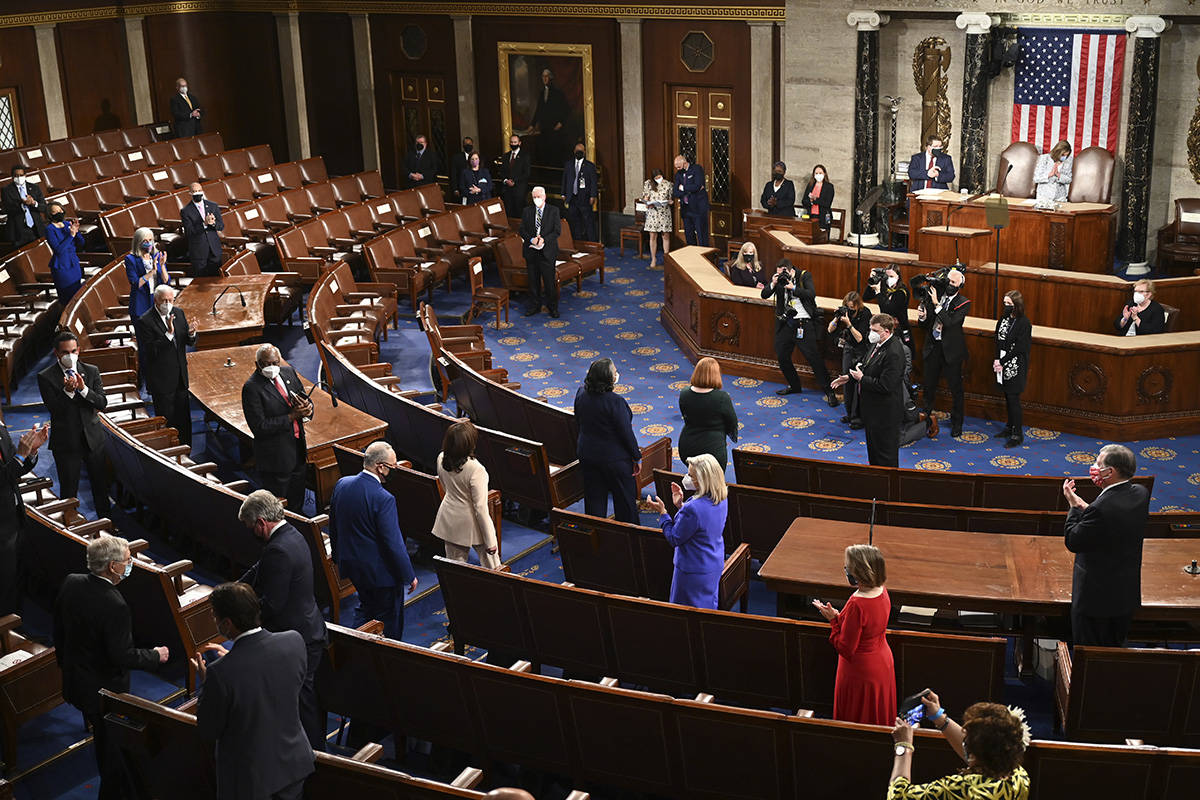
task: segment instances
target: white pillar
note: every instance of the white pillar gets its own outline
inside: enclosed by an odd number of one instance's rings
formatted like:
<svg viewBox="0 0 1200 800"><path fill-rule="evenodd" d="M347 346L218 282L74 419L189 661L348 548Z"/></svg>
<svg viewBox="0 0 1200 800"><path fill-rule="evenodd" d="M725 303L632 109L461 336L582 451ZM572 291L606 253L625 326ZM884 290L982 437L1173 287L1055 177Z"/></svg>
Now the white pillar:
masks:
<svg viewBox="0 0 1200 800"><path fill-rule="evenodd" d="M288 136L289 156L292 160L308 158L311 152L301 46L298 12L275 13L280 51L280 65L285 117Z"/></svg>
<svg viewBox="0 0 1200 800"><path fill-rule="evenodd" d="M123 17L130 68L136 124L145 125L154 122L153 104L147 64L143 26L144 16Z"/></svg>
<svg viewBox="0 0 1200 800"><path fill-rule="evenodd" d="M773 22L747 22L750 29L750 158L751 178L748 182L752 197L756 187L767 180L777 155L772 150L772 130L774 117L773 98L774 77L772 51Z"/></svg>
<svg viewBox="0 0 1200 800"><path fill-rule="evenodd" d="M369 21L369 16L365 14L351 14L358 106L363 156L363 165L365 170L378 170L380 163L372 48Z"/></svg>
<svg viewBox="0 0 1200 800"><path fill-rule="evenodd" d="M478 106L475 79L475 63L472 39L472 18L468 15L452 15L454 30L460 130L461 137L470 136L478 143L480 139L477 110ZM461 142L447 142L447 149L453 152Z"/></svg>
<svg viewBox="0 0 1200 800"><path fill-rule="evenodd" d="M64 98L57 53L54 23L34 25L49 133L51 139L60 139L68 136Z"/></svg>
<svg viewBox="0 0 1200 800"><path fill-rule="evenodd" d="M621 66L622 128L624 167L624 184L623 213L632 216L635 212L633 200L635 196L640 196L643 183L646 177L644 130L642 35L640 18L620 18L619 23L619 44L621 51ZM664 173L670 169L667 165L663 165Z"/></svg>

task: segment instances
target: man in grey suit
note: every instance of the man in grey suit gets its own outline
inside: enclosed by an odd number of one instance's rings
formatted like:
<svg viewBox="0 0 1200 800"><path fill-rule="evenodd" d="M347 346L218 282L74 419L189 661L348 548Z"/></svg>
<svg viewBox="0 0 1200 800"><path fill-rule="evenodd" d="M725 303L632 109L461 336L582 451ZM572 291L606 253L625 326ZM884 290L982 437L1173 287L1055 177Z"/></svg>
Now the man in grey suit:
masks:
<svg viewBox="0 0 1200 800"><path fill-rule="evenodd" d="M303 638L293 630L272 633L261 628L259 601L253 589L245 583L227 583L217 586L210 595L212 611L219 633L234 643L228 651L216 644L205 648L222 656L207 667L202 656L191 660L203 685L196 712L199 736L214 742L219 800L297 800L302 797L305 778L314 771L314 754L300 721L297 698L305 678L307 657Z"/></svg>

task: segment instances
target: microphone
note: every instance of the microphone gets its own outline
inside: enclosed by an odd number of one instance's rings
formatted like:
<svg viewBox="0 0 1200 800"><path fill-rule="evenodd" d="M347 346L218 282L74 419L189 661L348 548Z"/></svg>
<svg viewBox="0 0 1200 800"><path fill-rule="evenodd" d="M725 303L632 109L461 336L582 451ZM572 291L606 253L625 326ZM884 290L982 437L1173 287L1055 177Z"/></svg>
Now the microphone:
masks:
<svg viewBox="0 0 1200 800"><path fill-rule="evenodd" d="M1013 167L1013 163L1008 163L1007 169L1006 169L1002 178L998 183L995 192L1002 195L1001 188L1005 186L1007 178Z"/></svg>
<svg viewBox="0 0 1200 800"><path fill-rule="evenodd" d="M336 391L332 386L323 379L320 379L312 384L308 392L301 392L305 399L311 401L311 393L320 387L330 395L332 407L337 408L339 403Z"/></svg>
<svg viewBox="0 0 1200 800"><path fill-rule="evenodd" d="M231 284L222 289L222 290L214 300L211 309L211 314L215 316L216 314L216 307L221 298L232 288L237 290L242 308L246 307L246 302L241 289L237 285Z"/></svg>

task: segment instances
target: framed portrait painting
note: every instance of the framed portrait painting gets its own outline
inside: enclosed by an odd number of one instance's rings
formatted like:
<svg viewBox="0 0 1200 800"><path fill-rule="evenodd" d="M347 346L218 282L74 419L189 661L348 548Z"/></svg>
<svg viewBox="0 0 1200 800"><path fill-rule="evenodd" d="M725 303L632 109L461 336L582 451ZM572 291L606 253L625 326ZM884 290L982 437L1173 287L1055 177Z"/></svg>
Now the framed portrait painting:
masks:
<svg viewBox="0 0 1200 800"><path fill-rule="evenodd" d="M563 166L576 142L584 142L589 160L595 160L593 73L591 45L551 43L498 42L498 58L502 132L506 143L512 134L521 135L524 146L530 148L532 165L559 168Z"/></svg>

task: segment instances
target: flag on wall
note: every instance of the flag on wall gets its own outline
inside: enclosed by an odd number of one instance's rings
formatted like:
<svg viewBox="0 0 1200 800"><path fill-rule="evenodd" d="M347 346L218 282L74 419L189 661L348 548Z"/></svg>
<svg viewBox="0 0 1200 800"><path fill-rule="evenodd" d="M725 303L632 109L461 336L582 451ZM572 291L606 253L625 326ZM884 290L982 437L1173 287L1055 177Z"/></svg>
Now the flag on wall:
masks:
<svg viewBox="0 0 1200 800"><path fill-rule="evenodd" d="M1021 57L1016 67L1012 128L1012 141L1028 141L1045 153L1062 138L1070 142L1075 153L1089 146L1102 146L1115 154L1117 139L1127 32L1120 30L1100 30L1021 28L1018 33Z"/></svg>

